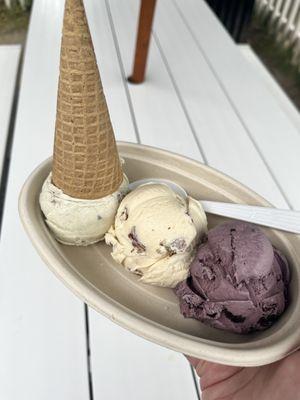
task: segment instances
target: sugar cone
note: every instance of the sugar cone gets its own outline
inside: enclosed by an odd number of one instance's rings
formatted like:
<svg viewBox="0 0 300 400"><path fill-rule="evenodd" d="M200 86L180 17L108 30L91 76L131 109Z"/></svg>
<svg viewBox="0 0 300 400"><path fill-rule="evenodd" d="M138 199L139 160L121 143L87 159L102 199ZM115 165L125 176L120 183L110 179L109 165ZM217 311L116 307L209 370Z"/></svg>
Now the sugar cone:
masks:
<svg viewBox="0 0 300 400"><path fill-rule="evenodd" d="M66 194L75 198L86 199L95 199L104 197L116 191L120 185L123 177L113 131L101 82L89 29L82 0L66 0L62 38L56 121L52 176L52 182Z"/></svg>

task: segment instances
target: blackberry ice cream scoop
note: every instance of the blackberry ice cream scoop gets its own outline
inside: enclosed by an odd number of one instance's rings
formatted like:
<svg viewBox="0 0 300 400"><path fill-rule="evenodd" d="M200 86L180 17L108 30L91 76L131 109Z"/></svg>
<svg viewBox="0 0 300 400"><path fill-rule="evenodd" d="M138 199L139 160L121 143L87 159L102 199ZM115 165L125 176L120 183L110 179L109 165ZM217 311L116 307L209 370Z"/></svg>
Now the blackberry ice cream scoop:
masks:
<svg viewBox="0 0 300 400"><path fill-rule="evenodd" d="M239 333L247 333L252 331L266 329L281 315L287 305L287 290L289 279L289 269L286 257L273 247L266 235L255 225L239 221L235 221L220 225L209 231L207 242L201 245L190 267L190 275L187 279L176 286L175 293L180 299L180 307L182 314L186 317L192 317L217 328Z"/></svg>

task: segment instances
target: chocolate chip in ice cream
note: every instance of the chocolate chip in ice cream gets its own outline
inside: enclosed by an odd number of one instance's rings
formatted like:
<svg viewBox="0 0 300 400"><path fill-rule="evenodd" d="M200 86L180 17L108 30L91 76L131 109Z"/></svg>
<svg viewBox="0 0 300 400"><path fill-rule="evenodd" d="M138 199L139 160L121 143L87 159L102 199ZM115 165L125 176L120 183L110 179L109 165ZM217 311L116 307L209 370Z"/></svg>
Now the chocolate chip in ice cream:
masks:
<svg viewBox="0 0 300 400"><path fill-rule="evenodd" d="M137 252L140 253L145 252L146 248L138 239L136 232L136 226L132 227L131 231L128 235L129 238L132 242L132 246L137 249Z"/></svg>
<svg viewBox="0 0 300 400"><path fill-rule="evenodd" d="M126 221L128 218L128 210L126 206L122 212L121 211L120 217L119 217L121 221Z"/></svg>

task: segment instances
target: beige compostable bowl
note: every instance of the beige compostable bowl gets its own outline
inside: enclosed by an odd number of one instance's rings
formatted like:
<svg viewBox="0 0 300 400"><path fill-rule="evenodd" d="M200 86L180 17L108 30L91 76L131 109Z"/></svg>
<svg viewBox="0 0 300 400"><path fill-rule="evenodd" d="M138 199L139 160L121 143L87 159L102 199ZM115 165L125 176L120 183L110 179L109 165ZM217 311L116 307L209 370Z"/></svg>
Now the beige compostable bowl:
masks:
<svg viewBox="0 0 300 400"><path fill-rule="evenodd" d="M39 205L39 195L43 183L51 168L51 159L43 163L30 175L21 192L19 203L19 212L25 228L39 254L56 276L80 298L97 311L136 334L170 349L200 358L229 365L246 366L254 366L266 364L282 358L300 346L300 279L299 275L300 257L300 237L271 229L264 229L274 245L284 252L291 265L290 305L280 319L269 329L263 332L246 335L234 334L208 327L196 320L186 319L180 314L178 301L172 290L141 284L136 276L125 271L123 267L115 263L110 255L110 248L102 242L88 247L77 247L61 245L54 238L45 225ZM121 157L125 160L124 170L130 181L151 177L167 178L183 186L189 194L196 198L268 206L268 202L249 189L225 175L200 163L172 153L150 147L120 142L118 146ZM208 215L209 227L213 227L225 219Z"/></svg>

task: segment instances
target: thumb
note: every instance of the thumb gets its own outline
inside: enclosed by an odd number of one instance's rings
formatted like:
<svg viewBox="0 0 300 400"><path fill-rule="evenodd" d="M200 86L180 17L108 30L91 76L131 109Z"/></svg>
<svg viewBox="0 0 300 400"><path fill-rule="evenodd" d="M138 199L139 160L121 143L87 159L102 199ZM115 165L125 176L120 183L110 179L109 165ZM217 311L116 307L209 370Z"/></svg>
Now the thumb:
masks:
<svg viewBox="0 0 300 400"><path fill-rule="evenodd" d="M201 383L201 389L204 390L218 383L228 379L242 370L242 367L227 366L198 359L190 356L186 356L186 357L195 369L197 374L201 380L200 385Z"/></svg>

